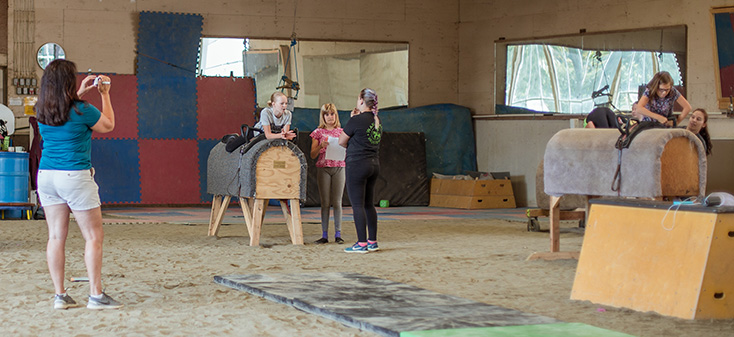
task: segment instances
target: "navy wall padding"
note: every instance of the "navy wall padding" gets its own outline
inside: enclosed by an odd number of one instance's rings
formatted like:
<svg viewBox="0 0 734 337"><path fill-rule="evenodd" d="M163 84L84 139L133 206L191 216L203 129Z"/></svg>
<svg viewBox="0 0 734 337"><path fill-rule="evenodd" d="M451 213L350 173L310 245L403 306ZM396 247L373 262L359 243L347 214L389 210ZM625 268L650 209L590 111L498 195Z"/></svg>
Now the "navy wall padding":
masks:
<svg viewBox="0 0 734 337"><path fill-rule="evenodd" d="M212 194L207 193L207 160L210 152L215 145L222 140L198 139L198 146L199 170L200 181L201 202L212 202L213 198Z"/></svg>
<svg viewBox="0 0 734 337"><path fill-rule="evenodd" d="M201 15L148 12L141 12L139 16L140 20L137 45L138 113L139 137L151 139L197 139L197 102L196 67L203 20Z"/></svg>
<svg viewBox="0 0 734 337"><path fill-rule="evenodd" d="M140 138L157 139L197 139L197 110L196 79L192 77L170 77L142 76L138 75L138 134Z"/></svg>
<svg viewBox="0 0 734 337"><path fill-rule="evenodd" d="M141 203L139 151L138 141L133 139L93 139L91 152L92 164L95 170L95 180L99 186L99 192L102 203Z"/></svg>
<svg viewBox="0 0 734 337"><path fill-rule="evenodd" d="M468 171L477 171L475 142L470 109L452 104L438 104L414 108L404 108L379 110L379 115L382 120L385 132L421 132L425 134L427 172L429 176L435 173L451 175L464 174ZM318 126L319 116L319 109L308 109L296 108L294 112L292 127L296 127L301 131L312 131ZM345 126L349 118L349 111L339 111L340 123Z"/></svg>
<svg viewBox="0 0 734 337"><path fill-rule="evenodd" d="M138 76L142 73L153 73L157 76L180 76L181 70L186 72L193 78L196 72L199 46L203 22L203 16L196 14L180 14L143 11L139 15L139 23L137 47Z"/></svg>

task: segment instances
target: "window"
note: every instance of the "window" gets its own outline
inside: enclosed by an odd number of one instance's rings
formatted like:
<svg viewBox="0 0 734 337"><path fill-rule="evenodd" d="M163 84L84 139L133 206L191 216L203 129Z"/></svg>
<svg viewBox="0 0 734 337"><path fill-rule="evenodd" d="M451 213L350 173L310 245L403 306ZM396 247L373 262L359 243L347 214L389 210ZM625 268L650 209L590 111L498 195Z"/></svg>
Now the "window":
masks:
<svg viewBox="0 0 734 337"><path fill-rule="evenodd" d="M505 104L545 112L568 113L588 113L596 106L611 102L613 106L621 110L628 110L632 103L637 100L639 85L645 85L657 71L667 71L671 74L676 85L682 85L680 68L674 53L663 53L644 51L603 51L585 50L569 47L538 44L526 44L524 45L509 45L507 49L507 59ZM591 97L594 92L604 94L597 97Z"/></svg>
<svg viewBox="0 0 734 337"><path fill-rule="evenodd" d="M575 34L507 40L502 37L495 41L494 93L495 113L522 113L523 108L541 112L585 114L591 111L595 106L612 105L619 110L629 111L632 102L637 99L640 86L646 84L657 71L668 71L672 76L676 86L685 94L687 49L687 27L682 25L603 32L582 32ZM521 108L512 109L504 105Z"/></svg>
<svg viewBox="0 0 734 337"><path fill-rule="evenodd" d="M275 40L238 38L202 38L198 74L202 76L219 76L252 77L255 81L258 106L264 107L272 94L281 85L283 76L299 83L300 91L284 89L285 94L295 98L294 107L319 108L326 103L333 103L341 110L351 110L356 103L356 96L363 87L370 87L377 91L380 99L380 107L403 106L408 104L408 43L353 42L331 41L297 41L296 46L291 46L291 40Z"/></svg>
<svg viewBox="0 0 734 337"><path fill-rule="evenodd" d="M244 77L243 57L247 49L247 39L229 38L203 38L201 44L201 50L198 73L201 76L229 76Z"/></svg>

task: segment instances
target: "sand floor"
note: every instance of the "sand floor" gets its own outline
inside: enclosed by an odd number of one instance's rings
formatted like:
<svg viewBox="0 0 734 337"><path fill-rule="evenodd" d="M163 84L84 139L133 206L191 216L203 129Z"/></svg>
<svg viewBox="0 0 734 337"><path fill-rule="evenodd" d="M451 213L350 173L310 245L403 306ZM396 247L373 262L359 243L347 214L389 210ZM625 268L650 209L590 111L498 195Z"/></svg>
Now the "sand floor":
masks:
<svg viewBox="0 0 734 337"><path fill-rule="evenodd" d="M574 260L544 261L525 261L531 253L549 249L548 233L527 232L524 222L491 219L380 221L379 236L382 251L364 255L343 253L344 244L292 246L284 224L267 224L263 227L260 247L249 247L245 224L223 226L218 237L206 237L207 224L105 224L103 280L106 292L126 305L122 310L96 311L84 309L52 310L53 287L46 267L45 250L47 231L45 221L0 220L0 293L6 304L0 307L0 335L25 336L56 335L99 336L377 336L372 333L345 326L340 323L213 283L214 275L266 273L335 272L358 272L482 302L555 318L567 322L579 322L639 336L734 336L734 320L692 321L569 300L576 264ZM73 222L67 245L67 277L86 276L83 260L83 239ZM571 222L565 224L561 239L561 250L580 250L583 233ZM88 284L67 282L68 293L79 302L86 303ZM304 223L305 241L311 242L320 236L320 224ZM345 216L344 237L348 243L356 240L352 223Z"/></svg>

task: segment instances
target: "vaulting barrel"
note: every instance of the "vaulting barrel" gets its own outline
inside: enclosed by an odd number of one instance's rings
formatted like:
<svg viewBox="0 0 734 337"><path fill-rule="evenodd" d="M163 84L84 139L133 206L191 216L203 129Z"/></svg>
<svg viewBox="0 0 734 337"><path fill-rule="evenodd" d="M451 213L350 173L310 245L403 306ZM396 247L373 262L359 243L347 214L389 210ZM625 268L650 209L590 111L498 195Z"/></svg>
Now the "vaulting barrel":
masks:
<svg viewBox="0 0 734 337"><path fill-rule="evenodd" d="M307 165L305 154L292 142L281 139L260 141L243 154L242 162L250 165L243 165L240 172L240 183L242 187L240 196L251 198L270 199L298 199L306 201Z"/></svg>
<svg viewBox="0 0 734 337"><path fill-rule="evenodd" d="M544 157L544 174L545 192L549 195L559 196L567 194L654 198L666 196L673 197L701 196L705 194L706 176L706 160L705 151L699 139L692 133L684 129L659 128L646 130L638 134L626 149L619 150L614 147L621 133L615 129L566 129L555 134L548 143ZM615 175L619 169L619 176Z"/></svg>
<svg viewBox="0 0 734 337"><path fill-rule="evenodd" d="M306 183L307 165L305 155L294 143L281 139L265 140L249 145L245 145L231 153L226 152L224 143L218 143L210 152L207 165L207 192L214 195L209 230L209 236L216 236L231 197L239 197L240 204L250 236L250 245L259 245L259 237L268 199L279 199L293 244L303 244L302 228L300 214L300 201L306 199Z"/></svg>
<svg viewBox="0 0 734 337"><path fill-rule="evenodd" d="M706 175L706 157L702 142L692 133L684 129L655 128L642 131L631 141L628 148L618 149L615 146L621 134L617 129L566 129L555 134L548 143L545 151L543 179L545 193L551 196L549 204L551 225L551 253L559 252L559 198L564 195L577 195L660 199L664 197L688 197L705 195ZM551 258L535 254L529 258Z"/></svg>

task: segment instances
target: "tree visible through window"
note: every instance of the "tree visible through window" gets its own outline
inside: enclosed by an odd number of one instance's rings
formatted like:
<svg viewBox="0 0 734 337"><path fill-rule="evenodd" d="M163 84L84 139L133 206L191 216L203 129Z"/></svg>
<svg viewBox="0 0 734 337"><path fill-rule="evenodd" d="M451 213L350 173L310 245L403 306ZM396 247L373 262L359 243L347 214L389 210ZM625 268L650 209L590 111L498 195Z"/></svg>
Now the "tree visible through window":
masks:
<svg viewBox="0 0 734 337"><path fill-rule="evenodd" d="M668 71L672 76L676 85L682 85L680 68L675 54L644 51L600 51L541 44L525 44L507 46L507 62L505 104L543 112L566 113L588 113L598 104L609 103L621 110L628 110L633 102L637 100L639 85L645 85L657 71ZM602 92L606 94L592 99L593 92Z"/></svg>

